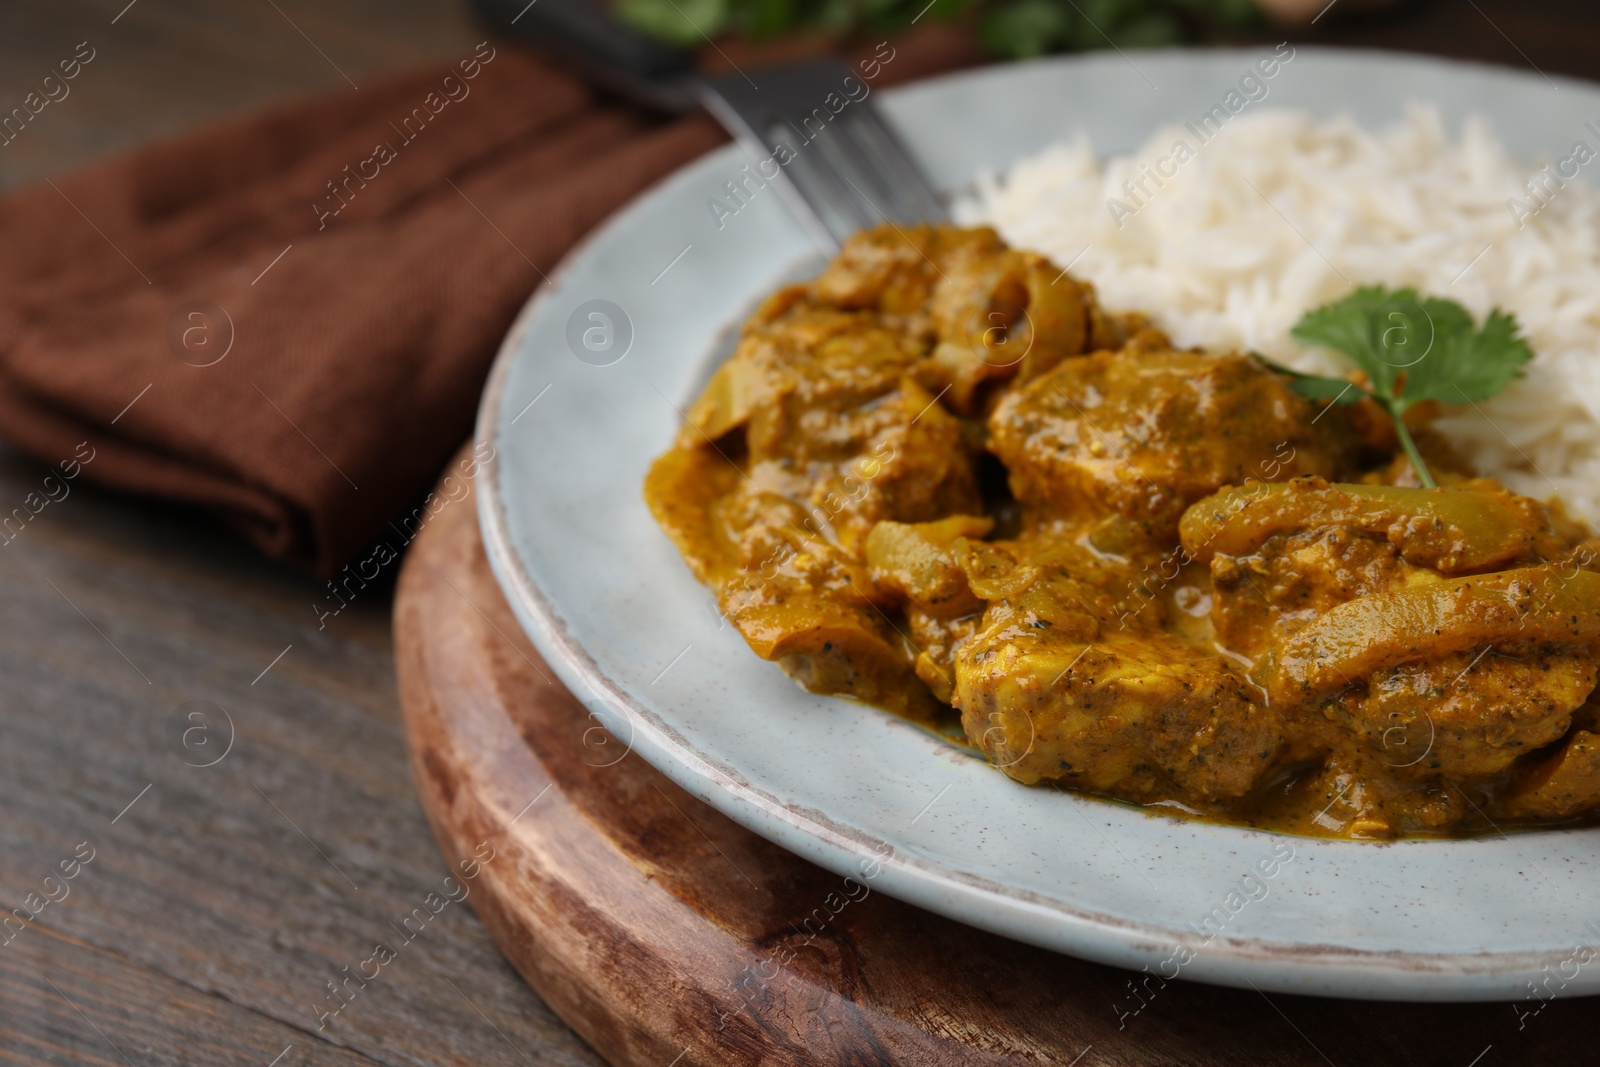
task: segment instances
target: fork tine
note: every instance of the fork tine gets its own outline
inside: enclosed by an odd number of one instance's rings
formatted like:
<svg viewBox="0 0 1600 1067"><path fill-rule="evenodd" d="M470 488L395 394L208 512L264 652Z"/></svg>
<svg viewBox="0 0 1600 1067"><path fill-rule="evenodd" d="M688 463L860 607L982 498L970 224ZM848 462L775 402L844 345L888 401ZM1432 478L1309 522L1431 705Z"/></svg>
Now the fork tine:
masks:
<svg viewBox="0 0 1600 1067"><path fill-rule="evenodd" d="M870 101L851 99L836 113L826 105L830 96L843 100L848 68L834 58L759 70L760 85L753 85L742 76L726 75L707 79L702 90L702 102L747 149L762 158L776 153L780 144L793 156L774 180L796 214L825 248L835 248L853 232L886 219L898 223L937 221L947 216L941 203Z"/></svg>
<svg viewBox="0 0 1600 1067"><path fill-rule="evenodd" d="M777 155L776 148L782 143L787 154L798 151L788 146L793 139L780 132L774 136L773 129L783 130L786 126L775 114L745 97L741 89L724 78L707 79L700 87L701 103L732 135L751 157L758 160ZM808 194L796 180L792 162L782 167L772 182L795 216L806 228L820 247L831 252L838 248L843 236L834 236L847 224L825 209L833 201L819 188Z"/></svg>
<svg viewBox="0 0 1600 1067"><path fill-rule="evenodd" d="M839 119L809 144L809 161L812 165L829 170L844 186L852 206L851 214L859 229L891 218L888 212L892 209L892 190L872 165L870 159L863 155Z"/></svg>
<svg viewBox="0 0 1600 1067"><path fill-rule="evenodd" d="M841 116L862 153L873 160L879 174L888 179L892 193L900 207L895 216L895 221L912 222L938 222L948 218L945 208L920 171L912 161L899 140L883 121L876 108L867 106Z"/></svg>
<svg viewBox="0 0 1600 1067"><path fill-rule="evenodd" d="M838 245L850 234L876 221L852 187L848 174L835 164L823 146L823 136L805 143L805 147L784 168L777 181L791 183L799 193L807 210L823 221L833 244Z"/></svg>

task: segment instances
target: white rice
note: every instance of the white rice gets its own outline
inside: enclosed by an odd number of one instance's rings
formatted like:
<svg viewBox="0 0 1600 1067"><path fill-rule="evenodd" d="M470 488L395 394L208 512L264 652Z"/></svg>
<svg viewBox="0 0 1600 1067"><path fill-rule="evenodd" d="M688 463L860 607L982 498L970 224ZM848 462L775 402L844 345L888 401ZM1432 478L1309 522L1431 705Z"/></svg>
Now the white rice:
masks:
<svg viewBox="0 0 1600 1067"><path fill-rule="evenodd" d="M1433 108L1415 107L1394 127L1376 134L1348 120L1315 121L1298 112L1268 109L1237 117L1205 145L1185 127L1163 128L1133 154L1100 160L1086 140L1053 146L999 176L982 177L974 196L956 206L959 222L993 224L1011 245L1044 253L1096 285L1103 303L1114 310L1144 310L1182 346L1253 350L1301 370L1339 370L1339 356L1302 350L1288 333L1304 312L1368 283L1407 286L1462 302L1480 320L1495 305L1515 314L1536 354L1525 378L1488 402L1454 412L1439 424L1481 468L1515 490L1543 499L1559 495L1573 512L1600 526L1600 193L1585 176L1535 200L1524 186L1541 166L1510 157L1484 122L1470 120L1453 140ZM1180 140L1196 151L1192 159L1160 163L1170 178L1130 195L1123 185L1170 155ZM1519 221L1508 204L1513 197L1537 214ZM1113 221L1113 198L1135 213Z"/></svg>

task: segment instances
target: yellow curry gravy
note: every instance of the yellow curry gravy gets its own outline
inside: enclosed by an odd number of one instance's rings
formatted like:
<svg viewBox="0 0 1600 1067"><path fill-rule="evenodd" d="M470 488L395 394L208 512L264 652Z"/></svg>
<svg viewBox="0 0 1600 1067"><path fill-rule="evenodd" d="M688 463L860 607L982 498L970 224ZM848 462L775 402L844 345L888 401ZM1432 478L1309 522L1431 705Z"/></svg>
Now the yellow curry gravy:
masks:
<svg viewBox="0 0 1600 1067"><path fill-rule="evenodd" d="M989 229L883 228L858 234L814 281L774 293L749 321L737 349L693 407L674 447L653 464L644 491L655 516L753 650L815 692L848 695L935 727L957 714L967 741L1018 783L1045 782L1215 820L1340 838L1459 834L1509 825L1583 820L1600 802L1600 703L1591 703L1600 635L1598 543L1559 510L1475 477L1425 425L1416 432L1441 488L1419 489L1382 415L1369 406L1315 408L1252 356L1178 350L1140 316L1105 313L1091 288L1040 256L1010 249Z"/></svg>

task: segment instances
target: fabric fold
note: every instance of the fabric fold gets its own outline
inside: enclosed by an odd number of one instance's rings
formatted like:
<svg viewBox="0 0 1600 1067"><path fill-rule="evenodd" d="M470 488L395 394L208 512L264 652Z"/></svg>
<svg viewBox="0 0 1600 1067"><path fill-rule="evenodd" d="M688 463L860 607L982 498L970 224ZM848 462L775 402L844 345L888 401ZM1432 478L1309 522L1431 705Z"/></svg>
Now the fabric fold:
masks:
<svg viewBox="0 0 1600 1067"><path fill-rule="evenodd" d="M97 483L209 509L268 553L328 576L372 542L387 522L418 500L471 429L479 393L499 343L518 310L580 237L650 184L725 140L704 115L668 120L612 99L503 42L486 42L456 61L286 106L158 143L0 199L0 438L50 464L72 456L85 441L95 456L82 473ZM946 44L886 68L884 83L953 64L971 50Z"/></svg>

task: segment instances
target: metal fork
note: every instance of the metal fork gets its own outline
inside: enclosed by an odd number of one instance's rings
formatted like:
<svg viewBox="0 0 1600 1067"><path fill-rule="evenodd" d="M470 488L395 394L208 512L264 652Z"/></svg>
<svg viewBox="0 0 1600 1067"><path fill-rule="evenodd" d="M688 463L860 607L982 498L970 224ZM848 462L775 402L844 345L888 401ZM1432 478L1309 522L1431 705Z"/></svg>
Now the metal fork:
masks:
<svg viewBox="0 0 1600 1067"><path fill-rule="evenodd" d="M754 158L760 178L774 183L796 216L823 249L834 251L853 232L885 221L901 224L943 221L947 216L941 201L869 99L870 85L834 57L705 77L697 74L690 54L671 49L618 23L594 0L476 0L490 26L532 44L620 94L658 110L681 114L703 105Z"/></svg>
<svg viewBox="0 0 1600 1067"><path fill-rule="evenodd" d="M735 72L702 80L701 102L751 154L779 165L775 180L794 211L824 247L835 247L855 231L886 221L898 223L935 222L947 217L941 202L867 97L869 85L837 59L827 58L757 70L748 78Z"/></svg>

